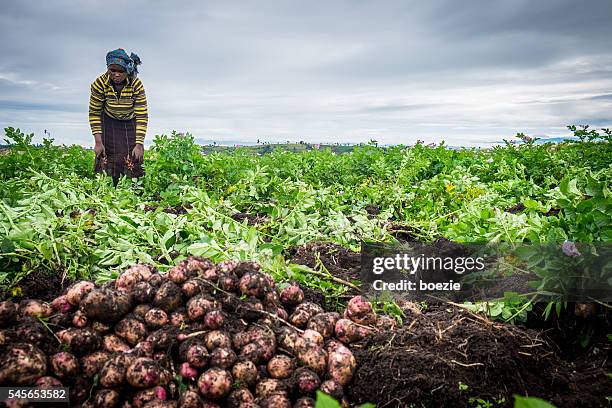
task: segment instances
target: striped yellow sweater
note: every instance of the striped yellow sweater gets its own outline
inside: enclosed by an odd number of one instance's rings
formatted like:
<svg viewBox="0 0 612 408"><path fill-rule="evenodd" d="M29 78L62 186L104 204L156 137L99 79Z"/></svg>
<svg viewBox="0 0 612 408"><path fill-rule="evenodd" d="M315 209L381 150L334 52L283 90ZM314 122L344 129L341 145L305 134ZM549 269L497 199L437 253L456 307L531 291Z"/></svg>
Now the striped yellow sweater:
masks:
<svg viewBox="0 0 612 408"><path fill-rule="evenodd" d="M124 120L136 119L136 143L143 145L147 128L148 119L147 102L144 87L139 78L127 79L127 83L118 95L115 90L109 77L108 73L104 73L95 80L91 85L91 91L89 107L89 120L91 128L93 134L102 133L102 127L101 118L102 112L115 119Z"/></svg>

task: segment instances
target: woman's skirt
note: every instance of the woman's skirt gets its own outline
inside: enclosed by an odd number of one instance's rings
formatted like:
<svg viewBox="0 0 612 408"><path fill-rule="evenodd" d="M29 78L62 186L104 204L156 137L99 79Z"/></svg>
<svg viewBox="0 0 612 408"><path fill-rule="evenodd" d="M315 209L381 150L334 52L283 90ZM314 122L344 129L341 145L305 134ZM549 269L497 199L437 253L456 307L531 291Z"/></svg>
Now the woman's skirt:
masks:
<svg viewBox="0 0 612 408"><path fill-rule="evenodd" d="M136 178L143 175L142 163L136 163L132 155L132 151L135 147L136 131L136 123L135 118L127 121L114 119L103 113L102 116L102 143L105 149L105 155L100 157L96 157L94 167L95 172L103 172L115 178L120 176L125 175L131 178Z"/></svg>

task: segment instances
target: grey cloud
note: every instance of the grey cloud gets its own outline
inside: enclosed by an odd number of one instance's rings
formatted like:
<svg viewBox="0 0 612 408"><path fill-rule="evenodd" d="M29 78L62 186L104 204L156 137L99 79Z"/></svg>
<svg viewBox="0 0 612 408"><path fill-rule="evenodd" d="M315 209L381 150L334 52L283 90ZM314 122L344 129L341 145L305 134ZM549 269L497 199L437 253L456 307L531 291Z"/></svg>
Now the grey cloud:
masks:
<svg viewBox="0 0 612 408"><path fill-rule="evenodd" d="M0 125L56 126L55 136L90 144L86 120L89 83L104 70L104 54L117 46L137 53L142 57L141 77L149 95L150 135L175 129L192 130L200 139L246 139L366 141L373 137L382 142L447 139L471 144L508 137L521 130L556 136L572 118L606 122L612 74L612 51L607 43L612 36L612 2L597 0L582 3L566 0L463 1L361 1L340 0L328 3L268 1L188 2L95 0L89 2L10 0L0 5L0 53L4 56L0 62ZM111 17L117 13L129 19Z"/></svg>

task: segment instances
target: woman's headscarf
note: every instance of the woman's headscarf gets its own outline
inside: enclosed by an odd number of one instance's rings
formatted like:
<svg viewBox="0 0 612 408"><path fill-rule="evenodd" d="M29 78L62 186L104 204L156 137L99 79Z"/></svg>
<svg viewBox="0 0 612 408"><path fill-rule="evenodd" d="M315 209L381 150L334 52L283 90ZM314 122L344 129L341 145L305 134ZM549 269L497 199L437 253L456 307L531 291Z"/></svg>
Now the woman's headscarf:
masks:
<svg viewBox="0 0 612 408"><path fill-rule="evenodd" d="M125 50L120 48L115 50L108 52L106 56L106 62L107 66L114 64L120 66L131 76L138 73L137 66L141 64L141 61L137 54L132 53L128 56Z"/></svg>

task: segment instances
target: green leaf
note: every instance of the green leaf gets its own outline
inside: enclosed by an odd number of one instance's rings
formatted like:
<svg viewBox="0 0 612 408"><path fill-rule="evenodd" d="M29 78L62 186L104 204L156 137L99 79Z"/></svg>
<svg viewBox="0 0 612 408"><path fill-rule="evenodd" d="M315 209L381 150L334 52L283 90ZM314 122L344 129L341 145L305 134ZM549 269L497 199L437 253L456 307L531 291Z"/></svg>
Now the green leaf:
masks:
<svg viewBox="0 0 612 408"><path fill-rule="evenodd" d="M340 403L330 396L326 394L321 391L317 391L316 396L316 403L315 408L341 408L341 407Z"/></svg>
<svg viewBox="0 0 612 408"><path fill-rule="evenodd" d="M568 196L576 196L581 194L580 190L577 187L577 181L578 180L574 179L569 180L568 178L564 178L561 182L559 186L560 191L565 195Z"/></svg>
<svg viewBox="0 0 612 408"><path fill-rule="evenodd" d="M534 397L523 397L518 395L514 395L515 401L514 408L556 408L555 406L544 400Z"/></svg>

